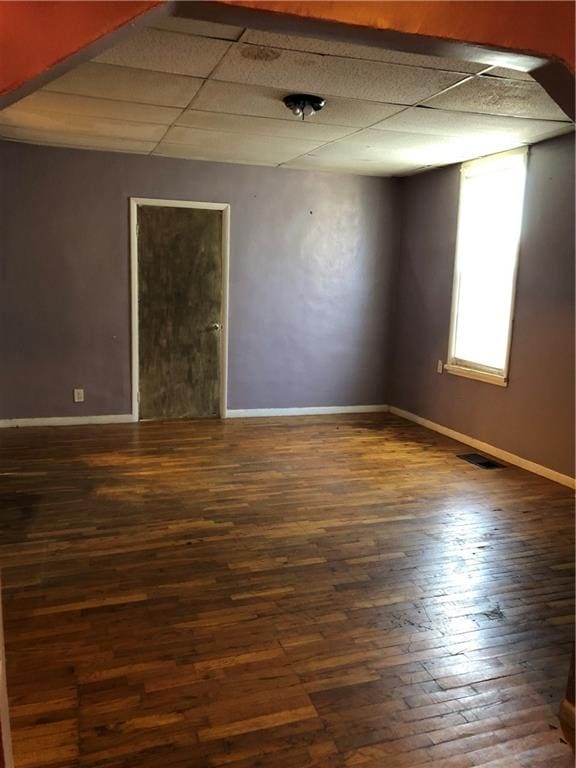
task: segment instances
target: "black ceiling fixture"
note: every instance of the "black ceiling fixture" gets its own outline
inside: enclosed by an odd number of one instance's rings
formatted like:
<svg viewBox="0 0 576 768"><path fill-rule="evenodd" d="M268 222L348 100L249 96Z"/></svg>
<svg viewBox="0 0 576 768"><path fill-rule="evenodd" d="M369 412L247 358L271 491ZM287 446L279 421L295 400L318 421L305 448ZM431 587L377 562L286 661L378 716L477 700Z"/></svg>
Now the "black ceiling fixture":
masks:
<svg viewBox="0 0 576 768"><path fill-rule="evenodd" d="M324 107L326 102L325 99L316 95L306 94L292 94L284 97L283 101L287 108L297 117L301 117L302 120L313 115Z"/></svg>

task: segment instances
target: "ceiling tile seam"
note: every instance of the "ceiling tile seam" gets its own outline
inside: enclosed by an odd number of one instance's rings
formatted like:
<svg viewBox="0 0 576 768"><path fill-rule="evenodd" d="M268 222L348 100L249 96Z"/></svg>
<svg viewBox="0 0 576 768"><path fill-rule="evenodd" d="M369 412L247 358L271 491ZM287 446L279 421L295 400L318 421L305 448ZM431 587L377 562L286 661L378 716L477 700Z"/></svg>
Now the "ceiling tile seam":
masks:
<svg viewBox="0 0 576 768"><path fill-rule="evenodd" d="M539 122L562 123L568 125L574 125L575 123L567 117L564 121L558 118L542 117L538 117L500 112L490 112L486 111L480 112L476 112L469 110L458 110L453 107L449 109L445 107L428 106L423 102L413 106L423 108L430 110L441 112L446 112L459 115L467 115L477 117L494 117L508 120L513 119L530 122ZM383 119L388 120L388 117Z"/></svg>
<svg viewBox="0 0 576 768"><path fill-rule="evenodd" d="M484 76L487 75L493 70L499 67L497 66L499 65L492 65L478 73L475 74L480 75Z"/></svg>
<svg viewBox="0 0 576 768"><path fill-rule="evenodd" d="M27 109L24 113L25 115L52 116L59 116L63 119L72 118L84 118L90 120L99 120L118 125L125 124L140 126L161 127L168 124L165 122L157 122L146 120L135 120L131 118L121 118L96 115L89 115L73 112L64 112L47 109L43 111L39 111L31 109ZM2 117L4 111L0 111L0 125L5 125L13 127L20 127L9 122L3 122ZM181 118L181 114L176 118L177 119ZM181 113L185 110L181 108ZM147 105L151 107L156 105Z"/></svg>
<svg viewBox="0 0 576 768"><path fill-rule="evenodd" d="M25 138L4 136L0 135L0 140L16 143L24 143L33 146L47 146L60 147L74 149L81 151L110 151L148 156L153 150L144 151L124 148L120 149L112 147L80 146L65 142L59 142L48 137L46 141L38 141ZM118 140L131 141L140 141L141 143L154 144L150 141L133 139L127 139L124 137L104 137ZM79 132L75 132L75 136L86 136ZM85 138L103 138L89 135Z"/></svg>
<svg viewBox="0 0 576 768"><path fill-rule="evenodd" d="M400 110L396 115L401 113L409 109L420 106L430 99L456 87L462 83L460 82L467 82L475 78L476 74L468 76L462 81L442 89L433 95L410 105L404 105L405 109ZM371 126L366 126L359 129L345 137L327 142L319 147L318 147L311 151L314 152L327 146L332 145L349 138L363 131L368 129L372 126L386 121L395 115L391 115L383 119L371 124ZM310 155L310 151L298 156L287 162L300 159L303 157Z"/></svg>
<svg viewBox="0 0 576 768"><path fill-rule="evenodd" d="M170 128L176 126L183 114L189 107L185 108L181 108L178 115L171 124L161 123L157 123L139 120L119 120L115 118L105 117L99 118L113 124L120 124L125 123L129 124L154 126L165 125L167 126L162 138L156 143L155 148L157 147L160 142L164 140L167 132ZM336 143L342 140L350 137L362 131L370 128L374 125L382 122L386 122L389 118L385 118L385 119L378 121L367 126L361 127L356 130L350 132L346 136L320 143L316 148L307 152L302 155L296 155L292 160L305 156L325 146ZM87 137L107 138L106 136L98 132L82 130L72 130L73 133ZM253 133L250 131L245 132L226 129L221 130L221 132L226 133L240 134L247 133L248 135L257 136L261 134ZM32 128L28 130L48 130L49 133L56 133L60 130L66 130L65 128L61 129L56 128L48 129L36 129ZM15 126L7 122L7 127L15 128L22 127L26 130L26 126ZM394 114L397 115L412 108L411 106L406 106L406 108ZM153 140L147 139L132 139L133 140L146 141L149 143L154 143ZM533 142L537 139L531 138L529 139L521 140L526 143ZM468 114L473 114L482 117L486 113L465 113ZM221 114L203 110L199 110L207 113L216 115ZM121 136L119 137L130 141L131 137L125 136ZM32 110L31 113L36 114L43 114ZM198 130L213 130L211 129L195 128ZM287 140L291 138L298 140L296 137L286 137ZM449 113L453 110L440 110ZM538 134L538 136L544 136L548 134L543 133L542 134ZM272 134L264 134L266 136L274 137ZM279 118L262 118L274 120ZM93 101L98 101L101 99L94 98ZM530 118L519 118L521 119L530 120ZM566 121L566 125L568 126L570 121ZM282 120L282 122L290 122L287 120ZM52 114L62 114L58 113L52 112ZM190 128L194 129L194 126L189 126ZM119 102L123 104L128 102ZM556 122L564 122L562 121L553 121ZM349 126L340 126L343 127L351 127ZM94 97L86 97L90 99ZM519 119L513 117L511 119ZM81 117L83 115L77 115ZM114 137L108 137L112 139ZM314 139L310 139L312 142Z"/></svg>
<svg viewBox="0 0 576 768"><path fill-rule="evenodd" d="M173 127L187 128L194 131L198 131L205 134L224 133L233 136L246 136L247 134L230 131L216 130L208 128L201 128L190 126L174 126L170 125L164 134L162 139L157 143L159 144L164 141L167 131ZM251 138L262 139L274 138L281 142L305 142L309 144L315 143L315 139L307 139L292 137L281 137L258 134L248 134ZM190 147L190 143L173 141L166 143L171 143L186 147ZM324 142L319 142L317 147L307 151L314 151L324 146ZM140 140L149 143L154 143L154 140ZM156 144L154 151L158 146ZM300 157L299 153L296 157Z"/></svg>
<svg viewBox="0 0 576 768"><path fill-rule="evenodd" d="M532 70L520 70L509 67L504 67L501 65L491 65L490 67L476 74L483 76L486 76L500 80L504 80L516 82L520 81L523 82L530 82L533 84L538 84L538 82L532 75ZM514 77L505 75L495 75L491 74L491 71L496 69L503 69L516 72L517 73L530 76L530 80L523 78Z"/></svg>
<svg viewBox="0 0 576 768"><path fill-rule="evenodd" d="M69 117L82 117L109 121L114 122L127 122L141 125L160 126L167 125L166 121L148 120L129 118L119 118L100 115L89 114L72 111L68 111L46 108L41 111L27 107L24 111L20 110L21 114L27 115L31 114L44 116L49 115L60 116L64 118ZM136 102L129 102L118 100L113 100L117 103L144 106L154 108L179 109L181 113L185 108L177 107L162 107L162 105L143 104ZM19 102L17 102L6 109L0 111L0 124L2 124L2 115L13 107L16 107ZM108 101L108 99L101 99L94 97L84 97L97 101ZM76 96L72 94L65 94L67 95ZM178 119L182 115L178 115Z"/></svg>
<svg viewBox="0 0 576 768"><path fill-rule="evenodd" d="M152 29L159 32L167 34L173 34L188 37L188 38L193 37L211 40L216 40L221 42L232 43L238 42L240 38L236 39L226 38L219 37L215 35L200 34L196 32L187 32L176 29L169 29L152 25L148 26L142 28L146 29ZM167 17L170 18L179 18L177 17Z"/></svg>
<svg viewBox="0 0 576 768"><path fill-rule="evenodd" d="M348 139L361 132L370 128L370 126L367 126L359 128L345 137L343 137L329 141L314 149L302 154L297 156L286 162L290 162L309 156L313 156L311 153L315 152L328 146L336 144L345 139ZM414 105L407 105L406 109L411 109ZM370 125L374 125L381 121L376 121L377 122ZM406 110L401 110L398 114ZM387 120L388 118L383 119Z"/></svg>
<svg viewBox="0 0 576 768"><path fill-rule="evenodd" d="M180 119L184 113L192 109L195 101L203 90L206 85L208 81L207 79L203 79L203 81L200 86L187 105L183 109L182 113L178 117L177 119Z"/></svg>
<svg viewBox="0 0 576 768"><path fill-rule="evenodd" d="M382 134L391 133L412 137L419 137L430 140L434 138L441 140L447 139L457 141L463 139L475 139L479 134L476 133L466 134L451 133L447 131L442 133L404 129L400 130L386 129L381 131ZM509 141L518 142L525 144L530 144L537 143L547 137L552 137L564 131L561 127L535 134L526 136L519 136L515 134L507 137ZM488 134L494 138L501 137L501 134ZM483 137L486 134L482 133Z"/></svg>
<svg viewBox="0 0 576 768"><path fill-rule="evenodd" d="M184 112L190 109L195 99L199 94L215 70L227 55L231 48L235 45L235 41L229 41L229 45L223 53L210 72L206 77L202 79L202 83L179 115L175 119L172 123L167 126L165 132L152 151L155 152L166 137L171 128L175 127L177 122L182 116Z"/></svg>
<svg viewBox="0 0 576 768"><path fill-rule="evenodd" d="M347 101L367 103L371 105L380 106L389 106L408 107L415 106L421 103L420 101L416 102L400 104L390 101L382 100L378 100L350 95L336 94L323 90L321 95L327 99L335 99L341 101ZM247 83L222 79L218 78L218 73L214 72L209 78L210 82L221 83L234 86L240 86L245 88L264 89L274 90L285 93L287 95L294 92L298 92L297 88L291 89L257 83ZM457 83L453 83L448 89L452 88L475 77L474 75L467 75L464 80ZM426 99L435 97L443 93L447 89L442 89Z"/></svg>
<svg viewBox="0 0 576 768"><path fill-rule="evenodd" d="M217 68L224 60L232 48L238 44L233 41L229 41L229 45L209 72L204 79L209 80L212 76Z"/></svg>
<svg viewBox="0 0 576 768"><path fill-rule="evenodd" d="M349 57L327 54L322 54L276 47L274 46L264 46L251 43L243 42L239 41L233 42L222 58L214 68L208 78L225 82L217 78L217 70L223 63L227 55L237 47L249 45L256 48L267 48L277 51L316 56L329 59L341 59L348 62L360 61L369 64L381 64L386 67L396 67L408 69L425 69L430 72L441 73L452 76L460 75L463 79L458 81L456 84L476 76L475 74L463 73L456 70L444 70L435 68L412 65L399 64L392 62L385 62L378 60L360 59L353 57Z"/></svg>
<svg viewBox="0 0 576 768"><path fill-rule="evenodd" d="M343 142L355 135L371 128L375 125L378 125L410 109L417 108L427 100L411 105L407 105L406 108L381 120L364 127L360 128L344 137L328 141L320 146L306 152L280 164L278 167L282 167L287 163L307 157L314 157L313 153L328 146ZM436 136L439 138L448 138L446 139L458 138L458 134L424 134L420 132L409 132L405 131L395 131L402 134L409 133L415 136ZM531 142L534 143L534 139L519 139L523 145ZM467 114L477 114L481 117L487 113L464 113ZM454 110L442 110L448 113L454 113ZM436 166L423 166L423 168L434 167ZM524 119L533 120L536 118L525 118ZM383 133L388 132L383 128ZM455 114L462 114L460 111Z"/></svg>
<svg viewBox="0 0 576 768"><path fill-rule="evenodd" d="M114 64L93 59L83 63L94 65L98 67L106 67L116 69L129 70L137 76L143 72L158 74L167 77L185 78L189 80L198 80L205 79L204 76L184 74L155 69L149 69L141 67L135 67L122 64ZM46 86L41 90L50 90L51 93L52 90ZM78 68L75 68L69 71L73 72Z"/></svg>
<svg viewBox="0 0 576 768"><path fill-rule="evenodd" d="M385 122L394 117L410 109L417 108L425 105L427 101L455 88L463 83L468 82L476 78L478 75L470 75L463 80L442 89L436 93L411 105L406 105L405 108L394 114L386 117L381 120L371 124L370 126L366 126L366 129L373 127L375 125ZM444 110L448 112L452 110Z"/></svg>
<svg viewBox="0 0 576 768"><path fill-rule="evenodd" d="M530 120L537 120L557 122L573 122L566 115L566 120L561 120L556 117L536 117L532 115L521 115L505 112L472 112L468 110L456 109L454 107L448 111L467 114L487 115ZM442 91L419 102L418 106L426 106L426 102L436 98L472 80L480 80L484 79L484 73L479 73L478 75L474 75L466 80L459 82L448 87ZM539 84L534 80L531 84L527 81L511 79L510 78L492 77L494 78L485 78L494 82L509 83L517 84L522 83L529 86L536 86L540 88ZM447 109L444 107L439 107L439 109ZM437 107L426 107L434 109Z"/></svg>
<svg viewBox="0 0 576 768"><path fill-rule="evenodd" d="M339 101L346 101L364 103L380 107L383 106L389 106L403 108L409 108L417 104L400 104L388 101L376 101L372 99L364 98L360 98L353 96L338 96L327 93L323 95L331 99L335 99ZM210 82L225 84L226 85L237 86L248 89L265 89L278 91L287 95L293 92L286 88L279 88L275 86L266 86L255 84L248 84L225 80L221 80L212 76ZM224 112L221 114L233 114L251 117L268 117L268 116L248 114L246 113L228 113ZM337 125L333 123L320 123L324 125ZM337 124L341 127L351 127L348 126ZM271 118L274 119L287 119L285 118ZM201 111L213 111L211 110L198 110ZM283 97L279 97L280 102Z"/></svg>
<svg viewBox="0 0 576 768"><path fill-rule="evenodd" d="M111 124L116 125L128 124L126 125L166 126L166 129L161 139L156 143L156 146L163 141L169 129L173 127L189 128L193 130L204 130L208 132L214 131L224 133L229 133L235 135L263 136L289 140L304 140L313 142L315 139L312 137L301 139L297 136L285 137L279 137L273 133L257 133L250 130L243 131L239 129L221 128L216 129L182 125L177 122L182 116L187 109L183 109L174 121L170 124L162 123L152 123L148 121L126 120L106 117L98 118ZM378 125L383 122L386 122L389 118L385 119L351 131L345 136L340 137L320 143L315 149L309 151L303 155L296 155L293 159L297 159L326 146L337 143L354 135L364 130L368 130L374 125ZM37 129L10 123L1 123L10 128L20 128L52 132L66 131L66 127L58 128L41 128ZM96 131L89 131L81 129L72 129L70 132L78 135L93 136L100 138L109 138L100 132ZM416 107L409 106L390 117L394 117ZM208 114L217 116L223 113L215 113L203 110L197 110ZM527 139L522 139L523 144L535 141L534 137ZM138 140L154 143L154 140L148 139L131 139ZM419 131L407 131L414 135L420 135ZM31 109L30 114L42 115L42 112L34 112ZM261 118L261 119L274 121L278 118ZM442 135L449 138L454 134L447 133ZM279 120L279 122L287 123L292 122L289 120ZM68 113L62 116L75 116L74 113ZM537 136L545 136L547 132L542 132ZM133 137L126 136L117 138L125 138L129 140ZM452 110L440 110L450 114ZM63 113L51 112L51 114L61 114ZM406 131L395 131L401 133L406 133ZM440 135L438 134L424 134L427 135ZM77 115L76 116L83 117L83 115ZM559 126L557 130L562 130Z"/></svg>
<svg viewBox="0 0 576 768"><path fill-rule="evenodd" d="M355 135L371 128L374 126L386 121L391 117L401 114L410 109L414 108L414 105L406 105L405 108L392 115L365 126L358 128L346 136L328 141L320 147L316 148L312 152L330 145L332 144L336 144L341 141L348 139ZM300 155L293 159L298 159L311 153L307 153L304 155Z"/></svg>
<svg viewBox="0 0 576 768"><path fill-rule="evenodd" d="M162 142L171 128L173 124L167 126L160 139L155 143L153 147L148 154L149 154L157 149L158 145Z"/></svg>
<svg viewBox="0 0 576 768"><path fill-rule="evenodd" d="M200 86L197 91L189 102L187 106L185 106L177 117L171 123L167 125L165 130L162 136L151 151L151 153L155 151L164 140L171 129L175 126L177 122L182 116L190 107L197 95L201 91L205 84L207 80L203 80L202 84Z"/></svg>
<svg viewBox="0 0 576 768"><path fill-rule="evenodd" d="M477 75L466 75L464 80L458 82L444 88L430 96L417 102L409 104L402 104L390 101L382 101L371 99L366 97L346 96L324 93L323 95L336 100L342 101L361 102L377 106L388 106L399 107L403 109L418 106L425 101L442 94L446 91L451 89L477 77ZM292 91L290 89L252 83L245 83L220 79L213 74L210 77L210 81L250 89L262 89L275 90L289 95ZM229 113L232 114L241 114L239 113Z"/></svg>
<svg viewBox="0 0 576 768"><path fill-rule="evenodd" d="M540 122L561 123L567 125L573 125L576 123L568 118L562 120L555 118L536 117L509 113L495 112L476 112L469 110L459 110L452 108L428 106L422 102L414 106L437 112L444 112L461 116L482 117L492 117L501 118L507 120L514 119L519 121L532 122ZM383 119L388 121L388 117Z"/></svg>
<svg viewBox="0 0 576 768"><path fill-rule="evenodd" d="M407 171L393 173L371 172L366 168L366 173L359 170L350 171L335 167L329 167L307 166L299 167L287 165L300 158L296 158L293 160L288 160L274 167L290 170L303 170L315 172L335 173L347 175L366 176L381 178L391 178L402 175L402 176L427 170L430 166L421 166L416 169L411 169ZM373 161L369 161L371 165Z"/></svg>
<svg viewBox="0 0 576 768"><path fill-rule="evenodd" d="M334 167L294 166L286 164L294 161L290 160L275 166L274 167L284 170L301 171L316 173L324 173L345 175L352 176L358 176L376 178L392 178L394 174L383 174L376 171L369 172L367 169L365 172L358 170L353 171L341 169Z"/></svg>
<svg viewBox="0 0 576 768"><path fill-rule="evenodd" d="M278 167L276 161L266 160L255 161L252 159L249 160L236 158L223 160L220 154L216 159L210 151L207 153L203 151L193 156L179 155L170 154L163 151L161 147L157 153L156 149L152 151L152 156L157 156L170 157L174 159L180 159L190 161L197 161L226 164L239 165L246 165L254 167ZM175 145L184 147L187 145Z"/></svg>
<svg viewBox="0 0 576 768"><path fill-rule="evenodd" d="M357 61L372 64L376 63L385 65L409 68L425 69L434 72L442 72L446 74L459 74L465 76L480 74L481 73L470 73L462 72L458 69L450 70L446 70L439 67L431 67L424 64L419 64L401 63L393 61L387 61L380 59L373 59L341 54L326 53L317 51L297 49L268 44L261 44L242 40L240 37L235 43L240 43L258 48L268 48L298 54L319 56L323 57L343 59L349 61ZM393 49L388 49L382 46L372 46L378 50L388 51ZM397 53L409 55L424 55L422 54L410 54L404 51L394 51ZM437 58L441 59L445 57L428 56L428 58Z"/></svg>
<svg viewBox="0 0 576 768"><path fill-rule="evenodd" d="M6 110L19 105L23 101L31 96L38 94L55 94L72 98L77 98L88 99L97 102L111 101L118 104L127 105L135 105L150 108L170 109L171 110L176 109L181 110L187 108L180 105L170 105L136 101L129 101L125 99L120 99L109 96L104 97L65 91L61 91L44 87L39 89L17 101L12 104L4 110L0 110L0 114ZM203 79L198 77L193 77L194 80ZM131 68L134 71L142 71ZM102 66L99 62L97 66ZM178 76L182 78L188 76Z"/></svg>
<svg viewBox="0 0 576 768"><path fill-rule="evenodd" d="M164 140L166 134L171 127L179 127L210 131L215 130L192 126L188 126L178 123L187 109L182 109L179 114L172 123L161 123L141 120L125 119L120 119L108 117L97 117L97 119L104 120L107 124L118 125L125 124L139 126L148 126L153 127L166 126L166 130L158 143ZM387 121L389 117L382 120L363 127L356 130L351 130L347 135L330 140L310 151L314 152L318 149L331 143L337 143L342 140L349 138L362 130L366 130ZM37 130L41 131L46 130L52 132L67 131L66 127L56 128L36 128L16 123L4 122L0 120L0 124L10 128L22 128L25 130ZM261 135L272 138L277 136L273 133L257 133L250 130L243 131L227 128L215 129L223 133L229 133L237 135L243 135L256 136ZM56 115L65 118L69 116L74 117L86 117L85 115L74 113L65 113L48 110L41 112L30 110L25 114L32 114L42 116L47 112L52 115ZM92 136L100 138L107 138L106 135L98 131L89 131L80 129L71 129L71 133L81 134L85 136ZM535 136L521 139L522 143L535 143L540 139L550 135L545 130ZM277 118L257 118L255 119L271 120L286 123L291 121ZM119 136L118 138L146 141L153 143L155 140L147 139L134 139L128 136ZM216 113L204 110L197 110L204 113L216 116L229 113ZM409 106L390 117L395 117L413 108ZM420 131L407 131L395 131L402 133L408 132L414 135L420 135ZM463 114L459 112L455 113L451 110L438 110L446 112L446 114ZM554 133L562 130L562 124L554 127ZM485 116L485 113L467 113L465 114L476 115L480 117ZM531 123L531 118L506 118L503 119L524 119ZM571 122L567 121L563 123L567 128L571 126ZM286 136L287 140L294 139L299 140L297 136L290 137ZM457 134L446 133L445 136L450 137ZM304 140L314 141L313 136ZM337 126L335 127L350 128L350 126ZM563 121L547 121L560 123ZM439 135L434 133L424 135ZM93 117L89 114L88 118ZM230 115L234 117L237 115ZM499 115L496 117L503 117Z"/></svg>
<svg viewBox="0 0 576 768"><path fill-rule="evenodd" d="M155 144L155 140L130 137L125 135L111 136L100 133L89 132L82 130L66 130L66 128L49 128L51 129L28 127L19 125L15 126L10 124L0 123L0 138L9 138L2 136L2 129L13 129L18 130L31 131L45 135L51 136L55 135L70 135L82 137L89 139L93 138L114 141L131 141L149 144Z"/></svg>
<svg viewBox="0 0 576 768"><path fill-rule="evenodd" d="M393 114L386 117L381 120L378 120L366 126L360 130L366 130L371 129L375 126L387 121L392 117L395 117L411 109L417 108L418 104L413 105L406 105L401 109Z"/></svg>
<svg viewBox="0 0 576 768"><path fill-rule="evenodd" d="M195 99L199 94L217 67L225 58L231 48L235 45L234 41L230 41L230 43L210 72L206 77L202 79L202 83L179 115L175 119L172 123L167 126L162 136L155 146L152 152L155 152L164 140L171 129L176 126L177 121L181 118L183 113L190 109Z"/></svg>
<svg viewBox="0 0 576 768"><path fill-rule="evenodd" d="M356 132L330 140L322 138L316 138L309 135L305 136L291 135L279 135L271 130L271 133L257 132L250 130L242 130L238 128L219 128L182 124L173 124L168 128L180 128L193 131L203 131L209 133L216 133L229 134L234 136L258 138L259 137L276 139L280 141L305 141L309 143L319 142L318 147L323 146L325 141L339 141L350 137ZM219 113L205 113L208 114L221 114ZM184 142L173 142L176 143L186 143ZM284 123L289 121L280 121Z"/></svg>
<svg viewBox="0 0 576 768"><path fill-rule="evenodd" d="M63 135L53 131L43 131L41 139L31 139L21 136L6 136L0 133L0 141L10 141L20 144L29 144L35 147L65 147L69 149L76 149L80 151L87 149L93 150L99 152L128 152L132 154L148 157L155 149L154 142L144 139L130 139L123 136L117 136L110 139L113 141L121 141L136 142L143 144L151 145L151 149L131 149L127 147L103 146L89 141L95 139L100 139L105 140L111 137L106 136L98 136L94 134L87 134L76 131L71 135L75 140L77 136L88 140L86 144L78 144L73 142L75 141L64 134L64 138L58 139L54 137Z"/></svg>
<svg viewBox="0 0 576 768"><path fill-rule="evenodd" d="M267 115L259 115L234 112L216 111L195 107L191 106L186 107L184 111L191 111L218 116L223 115L233 117L249 118L257 120L275 121L281 123L291 123L295 122L294 117L274 117ZM354 130L357 126L344 125L339 123L328 123L317 121L313 124L328 128L338 128ZM192 102L197 98L204 85L203 84L193 99ZM411 109L410 104L404 108ZM391 105L395 107L400 105ZM178 119L183 116L181 114ZM366 128L371 126L365 126Z"/></svg>
<svg viewBox="0 0 576 768"><path fill-rule="evenodd" d="M437 92L432 95L420 100L417 104L412 106L423 106L429 101L450 91L464 84L476 79L479 75L471 75L463 80L446 87Z"/></svg>
<svg viewBox="0 0 576 768"><path fill-rule="evenodd" d="M218 78L216 77L218 68L223 65L225 61L227 56L239 46L239 42L232 42L231 44L224 54L211 71L209 75L206 79L212 80Z"/></svg>
<svg viewBox="0 0 576 768"><path fill-rule="evenodd" d="M429 109L437 109L434 107L426 107L427 102L472 81L481 78L484 72L469 76L463 80L449 86L432 95L411 106L418 107L425 107ZM481 112L479 113L462 110L451 109L447 110L444 107L444 111L453 112L460 114L490 115L504 117L511 117L528 120L547 120L557 122L565 122L554 118L539 118L523 115L508 113ZM506 78L498 78L499 80L513 82L520 82L515 80L510 80ZM382 122L388 119L393 116L387 116Z"/></svg>
<svg viewBox="0 0 576 768"><path fill-rule="evenodd" d="M143 106L178 110L178 114L171 123L149 121L134 119L119 119L110 117L99 118L111 123L121 123L152 126L166 126L163 136L156 144L155 148L163 141L169 129L176 126L184 113L192 107L195 100L203 89L208 78L212 78L214 72L237 42L241 41L247 30L243 29L237 41L223 40L221 41L229 43L218 62L214 66L212 72L204 79L197 76L192 76L175 73L166 73L159 70L145 70L156 72L170 76L185 77L189 79L202 80L201 85L186 107L178 105L171 106L165 105L153 105L147 104ZM329 145L338 143L378 124L384 123L396 115L401 114L414 107L425 106L427 102L490 71L495 65L474 74L468 74L461 80L414 104L402 105L396 105L403 107L397 113L360 127L344 126L338 126L344 128L355 128L346 135L326 142L321 142L315 149L284 162L279 165L304 157L308 154ZM530 116L521 116L513 114L489 113L485 112L473 113L466 111L465 114L484 116L488 115L492 116L515 119L521 119L530 121L538 119ZM408 68L415 67L435 72L441 71L453 74L465 74L452 70L443 70L417 65L405 65L392 62L383 62L375 60L379 63ZM358 57L334 56L330 54L316 53L315 55L331 58L349 59L353 61L368 61L373 63L373 59L362 59ZM108 138L99 133L87 133L83 131L75 131L76 135L93 136L100 138ZM137 72L142 72L141 68L127 67L111 64L99 63L100 66L117 66ZM288 121L288 119L253 115L246 115L257 119L266 119ZM106 99L80 94L64 94L70 96L76 95L96 101L102 101ZM552 118L537 118L541 121L556 122L562 122L568 125L571 121L565 121ZM186 34L190 37L198 37L221 40L221 38L213 38L209 36L200 36L176 31L175 34ZM109 99L117 103L128 104L143 104L140 102L129 102L119 99ZM259 136L249 131L242 132L225 130L223 132L246 134L250 136ZM462 114L462 110L447 109L442 111L454 114ZM51 110L51 114L76 115L76 112L60 113ZM219 113L208 110L198 110L210 114L235 114L233 113ZM352 101L354 97L335 97L343 100ZM149 140L131 139L135 141L141 141L151 144L155 143ZM375 104L386 104L389 102L374 102L370 100L362 99ZM243 43L250 45L275 48L275 46L260 46L254 43ZM58 129L50 129L51 133L58 132ZM294 51L298 53L311 53L306 51ZM127 137L117 137L122 139L131 140ZM321 124L337 126L339 124ZM194 130L205 130L200 127ZM33 111L35 115L42 113ZM436 107L426 107L431 110ZM62 93L57 90L53 93ZM287 142L291 137L286 137ZM109 137L112 141L114 137Z"/></svg>
<svg viewBox="0 0 576 768"><path fill-rule="evenodd" d="M361 127L346 136L341 138L328 141L321 145L313 149L301 154L296 156L285 162L292 162L308 156L314 156L310 154L319 150L323 149L328 146L333 145L350 138L359 133L367 129L367 127ZM284 164L280 164L281 167ZM406 108L410 108L409 106Z"/></svg>
<svg viewBox="0 0 576 768"><path fill-rule="evenodd" d="M496 69L500 67L497 65L490 65L481 71L477 73L475 73L475 76L484 76L494 69ZM513 79L511 78L501 78L504 79Z"/></svg>

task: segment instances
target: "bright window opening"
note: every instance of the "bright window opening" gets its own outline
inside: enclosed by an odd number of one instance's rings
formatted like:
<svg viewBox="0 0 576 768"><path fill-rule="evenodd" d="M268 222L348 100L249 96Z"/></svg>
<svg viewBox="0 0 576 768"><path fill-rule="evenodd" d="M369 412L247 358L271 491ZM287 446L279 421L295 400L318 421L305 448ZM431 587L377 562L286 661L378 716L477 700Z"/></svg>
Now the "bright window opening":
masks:
<svg viewBox="0 0 576 768"><path fill-rule="evenodd" d="M506 384L514 299L516 270L521 229L526 171L527 149L516 150L462 164L456 256L448 363L447 371L502 384Z"/></svg>

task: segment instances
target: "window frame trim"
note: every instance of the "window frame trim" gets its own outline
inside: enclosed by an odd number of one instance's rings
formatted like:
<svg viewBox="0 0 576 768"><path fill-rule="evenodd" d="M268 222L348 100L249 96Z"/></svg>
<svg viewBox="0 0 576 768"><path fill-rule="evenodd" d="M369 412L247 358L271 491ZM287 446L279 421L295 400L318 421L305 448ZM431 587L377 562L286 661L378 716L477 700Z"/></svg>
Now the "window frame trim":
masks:
<svg viewBox="0 0 576 768"><path fill-rule="evenodd" d="M458 200L458 214L456 244L455 248L450 320L447 361L444 366L444 370L451 374L503 387L508 387L508 381L515 311L520 249L522 237L522 227L524 216L524 206L528 167L529 146L523 146L512 150L475 159L461 164L460 169L460 182ZM458 258L461 234L460 229L460 207L462 188L462 181L468 170L508 156L522 156L525 165L524 193L522 211L522 219L520 223L520 234L514 257L514 265L512 274L510 311L508 321L508 333L504 369L498 369L458 358L454 354L454 347L456 335L460 286L460 273L458 269Z"/></svg>

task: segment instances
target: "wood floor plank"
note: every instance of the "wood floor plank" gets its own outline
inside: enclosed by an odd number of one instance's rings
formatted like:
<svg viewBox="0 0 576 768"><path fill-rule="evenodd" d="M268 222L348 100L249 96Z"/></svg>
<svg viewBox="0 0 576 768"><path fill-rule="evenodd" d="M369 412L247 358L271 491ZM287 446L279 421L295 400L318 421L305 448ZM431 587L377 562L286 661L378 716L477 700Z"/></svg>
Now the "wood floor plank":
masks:
<svg viewBox="0 0 576 768"><path fill-rule="evenodd" d="M569 749L561 740L556 713L563 694L574 632L574 501L568 489L513 467L487 471L458 460L462 445L389 414L363 415L252 420L151 422L132 425L4 430L0 434L0 542L9 694L17 768L370 768L420 766L428 768L566 768L573 763Z"/></svg>

